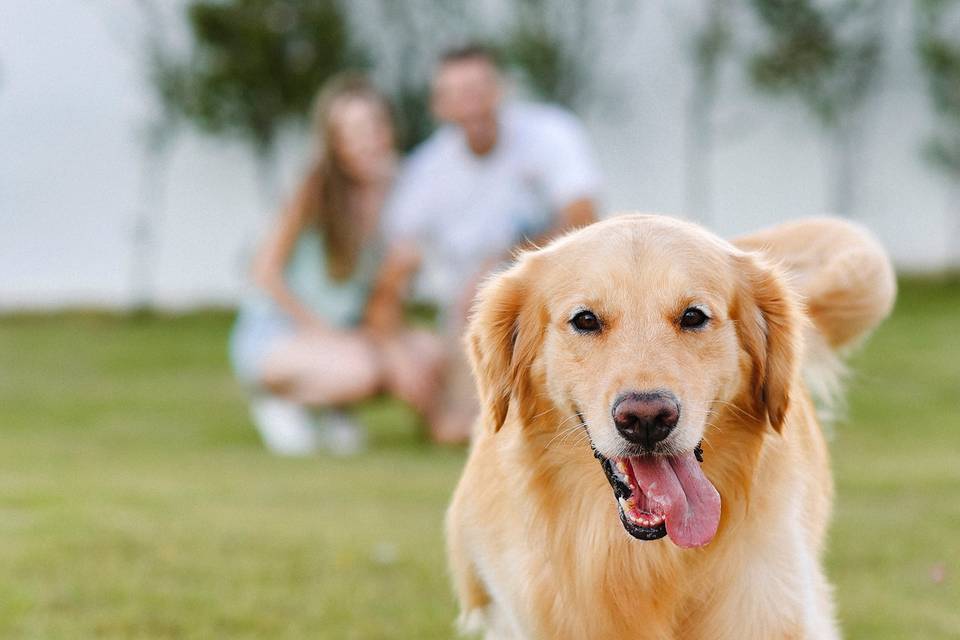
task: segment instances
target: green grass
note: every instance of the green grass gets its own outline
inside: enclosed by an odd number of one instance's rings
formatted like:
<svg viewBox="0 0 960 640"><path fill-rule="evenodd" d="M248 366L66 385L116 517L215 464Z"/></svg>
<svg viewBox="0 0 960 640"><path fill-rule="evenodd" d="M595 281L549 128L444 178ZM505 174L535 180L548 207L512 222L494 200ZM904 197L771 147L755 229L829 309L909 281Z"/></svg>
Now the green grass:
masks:
<svg viewBox="0 0 960 640"><path fill-rule="evenodd" d="M372 450L357 459L280 459L264 454L247 419L242 395L230 377L224 352L229 316L207 313L175 318L125 319L99 315L20 316L0 319L0 637L25 638L450 638L454 608L443 565L441 515L463 460L463 453L424 445L409 412L390 402L374 402L361 410L373 433ZM855 360L848 421L838 426L832 445L838 485L838 500L828 560L846 633L849 638L954 638L960 636L960 532L960 282L904 284L897 312Z"/></svg>
<svg viewBox="0 0 960 640"><path fill-rule="evenodd" d="M836 428L832 450L838 493L828 561L845 630L851 638L960 638L960 366L960 280L943 283L903 282L895 312L852 363L853 375L849 383L849 420Z"/></svg>

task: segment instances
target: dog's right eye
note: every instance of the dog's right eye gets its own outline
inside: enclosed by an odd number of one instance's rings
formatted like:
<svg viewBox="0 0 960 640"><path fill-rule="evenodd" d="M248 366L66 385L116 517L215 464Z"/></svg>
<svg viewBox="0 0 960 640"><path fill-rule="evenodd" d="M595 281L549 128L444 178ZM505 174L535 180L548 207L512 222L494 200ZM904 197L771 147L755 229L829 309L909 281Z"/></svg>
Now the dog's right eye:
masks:
<svg viewBox="0 0 960 640"><path fill-rule="evenodd" d="M698 329L704 326L710 318L703 311L696 307L690 307L685 310L680 319L680 326L684 329Z"/></svg>
<svg viewBox="0 0 960 640"><path fill-rule="evenodd" d="M601 327L600 321L593 312L584 310L578 313L569 321L572 327L579 333L595 333L600 331Z"/></svg>

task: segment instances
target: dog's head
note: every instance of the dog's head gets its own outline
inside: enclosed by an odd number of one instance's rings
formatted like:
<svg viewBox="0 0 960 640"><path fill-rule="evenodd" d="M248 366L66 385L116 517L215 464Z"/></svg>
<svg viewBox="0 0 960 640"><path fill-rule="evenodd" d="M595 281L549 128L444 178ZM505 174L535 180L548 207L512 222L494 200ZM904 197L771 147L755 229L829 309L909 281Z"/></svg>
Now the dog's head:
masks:
<svg viewBox="0 0 960 640"><path fill-rule="evenodd" d="M743 416L744 429L782 428L797 367L799 313L792 294L772 267L694 225L659 216L623 216L599 223L558 240L545 249L523 254L512 268L489 281L479 293L467 340L488 429L499 430L510 414L523 428L546 425L546 429L584 428L616 495L624 528L636 538L651 540L668 534L677 545L688 547L705 545L716 533L720 515L720 496L700 468L701 440L722 448L711 436L717 417L732 412Z"/></svg>

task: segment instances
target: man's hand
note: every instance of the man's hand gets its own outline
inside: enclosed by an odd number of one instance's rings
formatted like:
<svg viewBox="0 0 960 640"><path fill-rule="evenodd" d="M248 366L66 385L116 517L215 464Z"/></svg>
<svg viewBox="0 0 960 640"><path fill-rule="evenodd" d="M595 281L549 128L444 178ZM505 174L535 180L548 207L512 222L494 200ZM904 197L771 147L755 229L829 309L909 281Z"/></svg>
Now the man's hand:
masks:
<svg viewBox="0 0 960 640"><path fill-rule="evenodd" d="M556 235L562 233L571 229L588 225L596 221L596 214L593 200L588 198L581 198L571 202L561 209L552 235Z"/></svg>

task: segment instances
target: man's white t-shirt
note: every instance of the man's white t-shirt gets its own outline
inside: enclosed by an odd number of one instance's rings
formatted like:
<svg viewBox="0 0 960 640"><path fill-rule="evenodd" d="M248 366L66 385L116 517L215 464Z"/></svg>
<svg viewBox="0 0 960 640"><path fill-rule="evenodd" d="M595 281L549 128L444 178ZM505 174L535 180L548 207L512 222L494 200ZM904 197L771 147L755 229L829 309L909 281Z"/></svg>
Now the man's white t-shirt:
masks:
<svg viewBox="0 0 960 640"><path fill-rule="evenodd" d="M486 156L473 155L460 128L445 125L414 151L405 166L386 210L387 238L414 241L424 254L420 291L445 303L452 302L462 293L464 284L477 274L487 260L502 255L523 239L534 237L548 229L561 209L579 198L597 198L600 186L600 174L582 125L572 114L556 106L513 102L500 108L497 146Z"/></svg>

